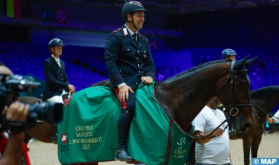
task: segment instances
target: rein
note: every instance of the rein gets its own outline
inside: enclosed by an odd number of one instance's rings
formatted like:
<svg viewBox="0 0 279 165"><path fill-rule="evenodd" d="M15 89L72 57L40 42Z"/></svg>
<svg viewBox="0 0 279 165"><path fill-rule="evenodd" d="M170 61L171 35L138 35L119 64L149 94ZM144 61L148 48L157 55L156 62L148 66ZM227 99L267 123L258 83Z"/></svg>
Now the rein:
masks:
<svg viewBox="0 0 279 165"><path fill-rule="evenodd" d="M255 103L253 101L252 103L253 105L260 110L266 114L272 117L275 117L273 113L269 112L268 112ZM258 122L261 126L261 134L265 133L264 132L264 125L262 125L262 123L257 113L253 110L254 113L258 121Z"/></svg>
<svg viewBox="0 0 279 165"><path fill-rule="evenodd" d="M252 102L252 105L256 106L257 108L266 114L272 116L270 117L275 117L273 113L265 111L265 110L258 105L256 103Z"/></svg>
<svg viewBox="0 0 279 165"><path fill-rule="evenodd" d="M252 109L252 111L256 117L259 125L260 125L261 131L257 137L261 136L260 135L264 133L264 125L262 124L260 119L257 113Z"/></svg>

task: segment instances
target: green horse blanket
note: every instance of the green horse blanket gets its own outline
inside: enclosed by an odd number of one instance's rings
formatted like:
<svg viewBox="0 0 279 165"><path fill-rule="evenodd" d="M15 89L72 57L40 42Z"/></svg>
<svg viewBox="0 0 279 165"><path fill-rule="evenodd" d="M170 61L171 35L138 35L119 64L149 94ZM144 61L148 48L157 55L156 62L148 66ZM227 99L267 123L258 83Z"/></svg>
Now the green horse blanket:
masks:
<svg viewBox="0 0 279 165"><path fill-rule="evenodd" d="M63 120L58 126L58 153L59 159L62 164L72 164L90 162L112 161L115 160L115 153L117 149L117 121L121 111L121 106L116 96L109 88L101 86L97 86L84 89L74 94L71 99L64 108ZM154 84L150 85L139 86L136 92L136 108L134 117L132 121L127 142L127 149L133 158L148 165L183 165L187 161L190 145L192 139L185 135L178 125L169 118L159 105L153 93ZM193 129L188 133L192 134Z"/></svg>

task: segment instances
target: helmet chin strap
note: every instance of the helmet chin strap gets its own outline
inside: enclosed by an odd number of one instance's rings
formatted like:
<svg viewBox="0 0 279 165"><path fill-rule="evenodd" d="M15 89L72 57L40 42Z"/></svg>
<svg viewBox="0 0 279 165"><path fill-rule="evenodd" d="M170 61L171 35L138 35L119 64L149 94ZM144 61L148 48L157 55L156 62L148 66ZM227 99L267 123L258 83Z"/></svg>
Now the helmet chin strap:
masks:
<svg viewBox="0 0 279 165"><path fill-rule="evenodd" d="M133 16L132 19L132 23L135 29L139 30L135 25L133 20Z"/></svg>
<svg viewBox="0 0 279 165"><path fill-rule="evenodd" d="M135 25L133 19L133 14L134 13L130 14L132 19L132 21L127 21L129 20L125 21L128 22L132 23L132 24L137 31L139 30Z"/></svg>

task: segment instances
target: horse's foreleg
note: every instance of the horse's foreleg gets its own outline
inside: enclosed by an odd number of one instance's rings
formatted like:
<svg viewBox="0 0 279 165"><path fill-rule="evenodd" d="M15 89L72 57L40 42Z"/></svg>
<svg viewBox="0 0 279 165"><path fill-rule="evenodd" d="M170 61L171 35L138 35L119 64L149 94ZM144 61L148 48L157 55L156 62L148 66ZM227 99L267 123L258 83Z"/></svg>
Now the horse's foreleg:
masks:
<svg viewBox="0 0 279 165"><path fill-rule="evenodd" d="M249 137L243 137L243 147L244 159L244 163L245 165L249 165L250 163L250 148L252 141L253 140Z"/></svg>
<svg viewBox="0 0 279 165"><path fill-rule="evenodd" d="M45 122L38 122L35 127L26 131L27 134L36 139L43 142L48 143L52 143L52 138L51 140L52 133L52 129L53 131L54 126L49 124Z"/></svg>
<svg viewBox="0 0 279 165"><path fill-rule="evenodd" d="M251 148L252 154L252 158L257 158L257 155L258 149L262 139L262 135L261 134L258 138L253 140Z"/></svg>

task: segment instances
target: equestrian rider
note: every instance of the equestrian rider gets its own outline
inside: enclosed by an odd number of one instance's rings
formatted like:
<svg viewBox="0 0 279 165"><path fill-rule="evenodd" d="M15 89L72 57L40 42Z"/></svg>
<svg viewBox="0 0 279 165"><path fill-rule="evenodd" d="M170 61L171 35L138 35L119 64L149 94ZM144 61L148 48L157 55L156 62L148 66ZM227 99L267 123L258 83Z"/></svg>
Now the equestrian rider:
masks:
<svg viewBox="0 0 279 165"><path fill-rule="evenodd" d="M237 54L233 49L227 48L228 49L224 49L222 52L222 58L225 60L236 60L236 56Z"/></svg>
<svg viewBox="0 0 279 165"><path fill-rule="evenodd" d="M64 44L62 40L58 38L53 38L55 39L50 40L48 44L48 48L51 54L51 56L44 61L43 68L45 79L46 87L43 96L43 101L54 102L59 103L63 103L63 98L61 97L67 96L64 98L67 98L69 93L70 95L75 91L75 87L73 85L69 84L65 69L65 65L63 61L60 58L61 54L62 56L62 51ZM53 128L52 136L51 136L53 143L57 143L57 128L55 125Z"/></svg>
<svg viewBox="0 0 279 165"><path fill-rule="evenodd" d="M136 1L129 1L131 2L126 2L122 8L122 16L126 23L120 28L112 32L107 39L105 46L105 63L109 74L110 86L117 96L121 104L121 113L118 119L118 145L116 154L116 158L121 161L131 160L132 158L126 150L126 140L134 113L135 107L135 96L134 92L137 88L138 84L142 83L145 84L151 84L153 81L155 73L155 68L151 53L150 52L148 40L146 37L139 33L139 31L143 26L145 14L144 13L146 10L140 2Z"/></svg>
<svg viewBox="0 0 279 165"><path fill-rule="evenodd" d="M56 102L63 103L62 98L62 94L70 93L70 94L74 92L75 91L75 87L73 85L69 84L65 69L65 65L63 61L59 58L62 54L62 50L63 46L65 46L62 40L58 38L53 38L55 39L50 40L48 44L49 51L51 52L51 56L47 59L44 61L43 68L45 77L46 87L46 88L43 95L43 100L45 101L52 102Z"/></svg>

